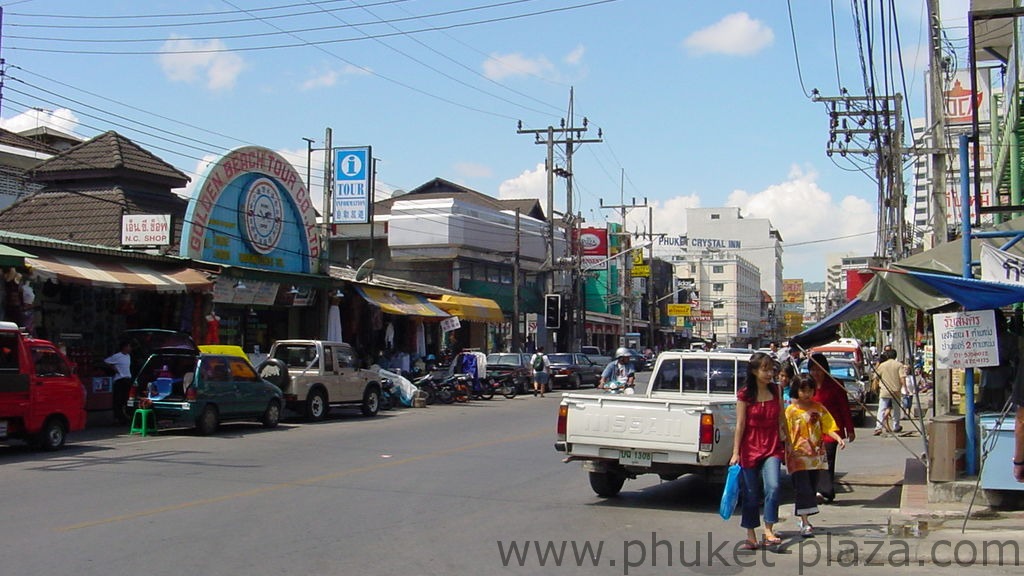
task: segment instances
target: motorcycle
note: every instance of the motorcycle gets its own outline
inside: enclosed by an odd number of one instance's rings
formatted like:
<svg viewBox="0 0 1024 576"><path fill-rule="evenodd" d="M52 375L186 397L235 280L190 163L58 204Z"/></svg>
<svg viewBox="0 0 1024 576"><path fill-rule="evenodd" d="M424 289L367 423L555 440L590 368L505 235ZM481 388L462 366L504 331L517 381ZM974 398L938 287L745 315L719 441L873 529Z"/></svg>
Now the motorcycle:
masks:
<svg viewBox="0 0 1024 576"><path fill-rule="evenodd" d="M428 372L428 373L421 376L412 382L425 396L425 401L427 405L433 405L438 398L438 391L437 387L440 381L432 374Z"/></svg>
<svg viewBox="0 0 1024 576"><path fill-rule="evenodd" d="M448 404L455 402L466 402L470 400L472 385L472 377L468 374L454 374L435 385L436 394L436 398L443 403Z"/></svg>
<svg viewBox="0 0 1024 576"><path fill-rule="evenodd" d="M388 378L383 378L381 381L380 409L385 410L390 410L400 405L399 393L393 381Z"/></svg>
<svg viewBox="0 0 1024 576"><path fill-rule="evenodd" d="M511 373L501 376L489 376L482 385L490 387L492 394L499 394L508 399L513 399L517 394L517 388L515 383L513 374Z"/></svg>
<svg viewBox="0 0 1024 576"><path fill-rule="evenodd" d="M614 394L633 395L635 391L633 386L628 385L626 380L616 379L606 382L603 386L607 393Z"/></svg>

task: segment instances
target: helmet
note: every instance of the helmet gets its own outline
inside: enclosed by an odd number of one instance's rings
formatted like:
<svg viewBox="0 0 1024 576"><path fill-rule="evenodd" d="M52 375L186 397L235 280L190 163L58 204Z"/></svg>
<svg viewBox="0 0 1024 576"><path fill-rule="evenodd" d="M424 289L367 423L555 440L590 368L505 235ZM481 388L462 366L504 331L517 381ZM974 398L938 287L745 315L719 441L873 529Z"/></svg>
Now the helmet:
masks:
<svg viewBox="0 0 1024 576"><path fill-rule="evenodd" d="M625 357L630 358L632 357L631 351L627 348L621 347L616 350L615 355L616 358L621 358Z"/></svg>

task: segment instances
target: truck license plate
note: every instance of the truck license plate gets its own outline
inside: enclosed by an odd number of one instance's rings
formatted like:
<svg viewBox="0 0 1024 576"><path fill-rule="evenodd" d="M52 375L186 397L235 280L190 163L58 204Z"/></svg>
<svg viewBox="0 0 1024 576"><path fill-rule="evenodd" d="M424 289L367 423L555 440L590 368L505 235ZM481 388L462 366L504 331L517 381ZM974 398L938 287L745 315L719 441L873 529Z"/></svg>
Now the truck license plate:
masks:
<svg viewBox="0 0 1024 576"><path fill-rule="evenodd" d="M624 465L650 467L652 463L652 453L648 452L633 450L620 450L620 454L619 463Z"/></svg>

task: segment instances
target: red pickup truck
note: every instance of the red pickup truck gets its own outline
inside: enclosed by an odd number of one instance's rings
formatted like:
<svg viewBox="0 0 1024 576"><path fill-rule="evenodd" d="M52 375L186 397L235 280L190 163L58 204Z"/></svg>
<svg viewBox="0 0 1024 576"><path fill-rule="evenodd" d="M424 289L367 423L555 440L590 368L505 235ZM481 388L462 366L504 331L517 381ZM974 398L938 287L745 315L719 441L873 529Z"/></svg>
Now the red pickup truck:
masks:
<svg viewBox="0 0 1024 576"><path fill-rule="evenodd" d="M16 324L9 322L0 322L0 441L11 439L24 440L37 447L47 450L54 450L63 446L68 432L82 430L86 424L85 391L75 374L73 366L54 344L48 341L33 338L21 332Z"/></svg>

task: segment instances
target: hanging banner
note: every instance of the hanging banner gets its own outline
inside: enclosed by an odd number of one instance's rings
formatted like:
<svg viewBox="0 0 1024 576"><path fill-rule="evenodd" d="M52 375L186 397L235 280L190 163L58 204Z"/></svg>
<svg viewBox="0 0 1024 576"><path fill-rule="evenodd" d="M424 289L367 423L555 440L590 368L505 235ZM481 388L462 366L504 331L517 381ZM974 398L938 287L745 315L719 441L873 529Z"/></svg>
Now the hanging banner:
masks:
<svg viewBox="0 0 1024 576"><path fill-rule="evenodd" d="M1022 278L1022 272L1024 272L1024 259L988 244L982 244L980 260L981 264L981 280L1018 285L1024 285Z"/></svg>
<svg viewBox="0 0 1024 576"><path fill-rule="evenodd" d="M981 310L941 314L933 315L933 327L936 345L935 354L936 369L965 369L999 365L999 359L994 310Z"/></svg>

